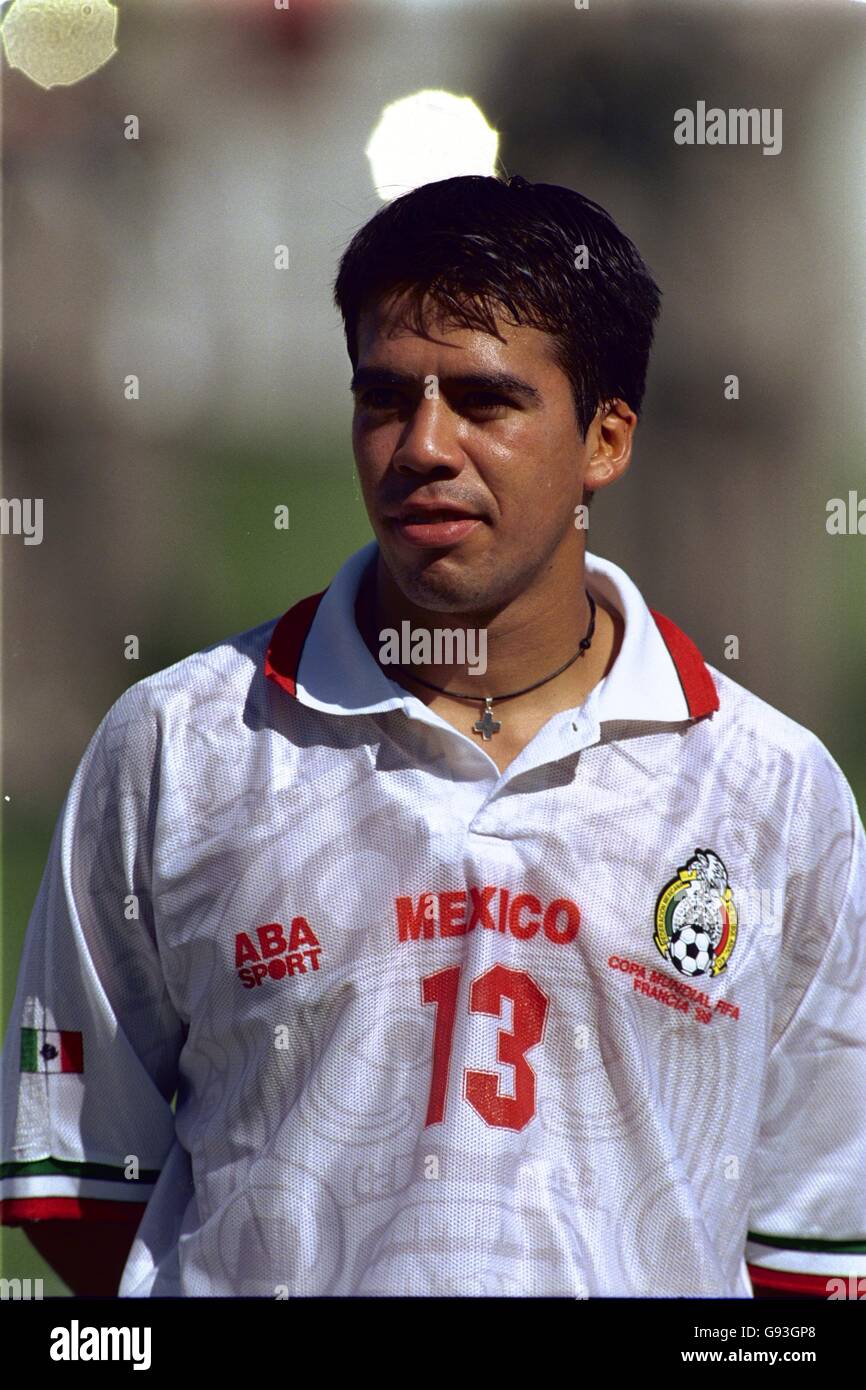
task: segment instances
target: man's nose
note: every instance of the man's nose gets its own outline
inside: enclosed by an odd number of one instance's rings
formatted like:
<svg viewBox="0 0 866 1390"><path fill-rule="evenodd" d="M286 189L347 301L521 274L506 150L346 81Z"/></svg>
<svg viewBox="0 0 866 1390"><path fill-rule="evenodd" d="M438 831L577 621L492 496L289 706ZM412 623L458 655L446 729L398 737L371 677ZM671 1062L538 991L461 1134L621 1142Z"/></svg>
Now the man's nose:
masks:
<svg viewBox="0 0 866 1390"><path fill-rule="evenodd" d="M405 425L398 447L393 457L395 467L418 471L438 467L458 468L462 466L463 453L459 443L455 417L443 400L422 398L416 405Z"/></svg>

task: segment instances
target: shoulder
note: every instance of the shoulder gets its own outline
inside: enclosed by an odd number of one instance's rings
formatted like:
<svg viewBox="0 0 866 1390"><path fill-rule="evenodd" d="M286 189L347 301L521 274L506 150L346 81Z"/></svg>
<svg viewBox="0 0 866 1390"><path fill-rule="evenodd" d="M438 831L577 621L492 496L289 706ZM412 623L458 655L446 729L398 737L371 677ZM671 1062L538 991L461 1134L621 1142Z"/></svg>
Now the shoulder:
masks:
<svg viewBox="0 0 866 1390"><path fill-rule="evenodd" d="M747 769L757 785L763 784L767 791L780 784L794 801L834 803L856 819L858 813L855 799L847 779L835 758L818 735L714 667L707 665L719 697L719 708L707 722L711 736L742 768Z"/></svg>
<svg viewBox="0 0 866 1390"><path fill-rule="evenodd" d="M93 741L114 752L153 744L168 733L182 729L202 733L212 727L228 732L229 725L242 722L249 703L263 697L265 656L280 617L274 617L255 627L217 641L132 684L112 703L95 733Z"/></svg>
<svg viewBox="0 0 866 1390"><path fill-rule="evenodd" d="M778 998L772 1039L776 1043L821 969L839 974L843 967L826 963L829 938L837 939L845 971L861 978L866 964L866 836L856 798L842 769L822 740L813 732L714 668L708 668L718 690L720 707L705 723L714 744L711 755L718 782L717 796L729 802L749 869L744 878L755 894L781 892L780 915L761 935Z"/></svg>

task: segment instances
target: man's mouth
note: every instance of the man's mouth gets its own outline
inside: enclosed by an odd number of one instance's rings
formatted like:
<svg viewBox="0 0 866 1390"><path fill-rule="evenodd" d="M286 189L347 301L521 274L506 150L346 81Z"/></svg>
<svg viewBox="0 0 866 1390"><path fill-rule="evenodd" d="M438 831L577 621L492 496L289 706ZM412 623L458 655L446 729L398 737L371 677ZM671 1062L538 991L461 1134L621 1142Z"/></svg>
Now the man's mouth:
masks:
<svg viewBox="0 0 866 1390"><path fill-rule="evenodd" d="M397 517L389 518L390 524L399 537L412 546L436 548L453 546L465 539L482 524L481 518L446 509L432 510L414 512L409 510Z"/></svg>
<svg viewBox="0 0 866 1390"><path fill-rule="evenodd" d="M388 523L400 538L409 545L440 549L444 546L456 545L482 524L482 518L475 513L456 507L416 506L406 503L398 512L388 517Z"/></svg>

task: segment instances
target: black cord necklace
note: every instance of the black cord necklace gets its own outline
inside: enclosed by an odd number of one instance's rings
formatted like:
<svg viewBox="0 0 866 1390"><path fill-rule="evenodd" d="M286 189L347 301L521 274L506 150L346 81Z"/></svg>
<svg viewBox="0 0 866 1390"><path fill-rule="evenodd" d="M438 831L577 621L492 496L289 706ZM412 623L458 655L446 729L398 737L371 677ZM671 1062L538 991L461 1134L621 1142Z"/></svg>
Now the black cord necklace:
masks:
<svg viewBox="0 0 866 1390"><path fill-rule="evenodd" d="M591 647L595 629L596 605L591 594L587 591L587 597L590 608L590 620L586 634L581 641L577 653L550 675L520 690L507 694L481 698L478 694L463 694L451 691L423 679L413 674L411 679L433 690L455 699L476 702L483 698L485 708L482 716L473 726L473 731L480 734L484 741L489 741L492 736L500 731L502 722L494 718L493 709L494 699L498 703L511 699L536 689L553 679L567 669ZM411 672L411 668L401 663L401 668Z"/></svg>

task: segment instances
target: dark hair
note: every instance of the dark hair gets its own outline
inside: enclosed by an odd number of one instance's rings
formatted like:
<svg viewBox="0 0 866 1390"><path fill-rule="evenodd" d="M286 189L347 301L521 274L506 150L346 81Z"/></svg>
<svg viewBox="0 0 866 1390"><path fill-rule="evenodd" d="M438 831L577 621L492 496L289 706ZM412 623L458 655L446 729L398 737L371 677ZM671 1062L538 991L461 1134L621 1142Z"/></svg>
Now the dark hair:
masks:
<svg viewBox="0 0 866 1390"><path fill-rule="evenodd" d="M348 352L354 368L357 364L357 327L361 310L391 291L408 291L407 316L415 331L424 333L423 304L428 294L449 322L497 334L495 315L547 331L556 340L555 359L571 382L579 428L583 439L599 405L618 397L639 414L661 293L636 249L603 208L573 190L553 184L531 184L518 175L506 182L495 177L466 175L426 184L385 205L355 234L341 258L333 295L344 322ZM577 270L575 260L578 246L587 247L588 267Z"/></svg>

